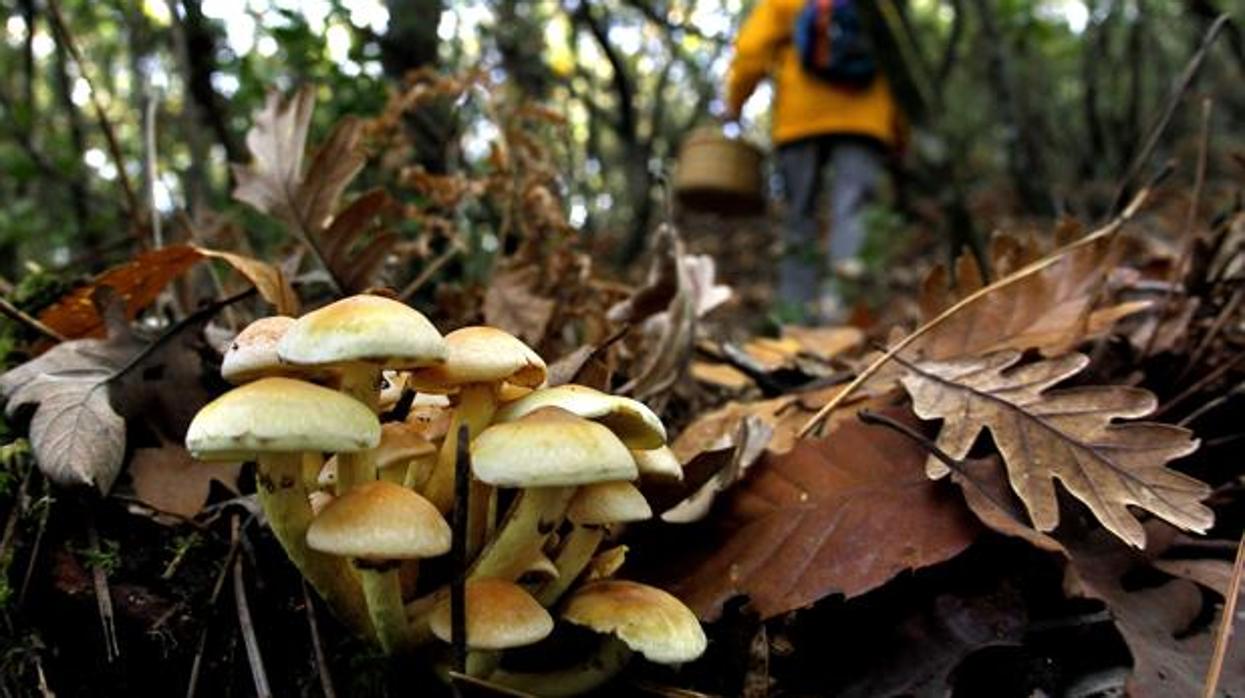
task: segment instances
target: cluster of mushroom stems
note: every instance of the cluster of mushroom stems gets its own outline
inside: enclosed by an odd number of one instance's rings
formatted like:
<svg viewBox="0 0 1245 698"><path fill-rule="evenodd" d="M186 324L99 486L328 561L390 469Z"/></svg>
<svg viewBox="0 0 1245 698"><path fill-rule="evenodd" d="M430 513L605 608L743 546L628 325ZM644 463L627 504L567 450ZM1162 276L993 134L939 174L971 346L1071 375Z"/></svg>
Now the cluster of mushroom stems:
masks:
<svg viewBox="0 0 1245 698"><path fill-rule="evenodd" d="M291 560L340 620L390 654L423 654L446 666L451 635L449 577L464 572L468 674L543 695L573 695L609 679L636 651L654 663L679 664L696 658L705 650L706 639L695 615L673 596L649 586L613 578L625 549L601 550L607 538L624 525L653 515L636 482L683 477L659 418L641 402L576 385L547 386L546 362L518 338L491 326L464 327L443 336L418 310L382 296L360 295L340 300L296 319L278 316L259 319L240 332L222 359L222 376L237 386L199 411L189 429L186 446L197 459L255 461L259 502L273 532ZM552 672L521 673L500 666L500 650L540 643L556 629L551 609L565 622L600 633L600 648L579 665ZM421 576L420 561L447 555L454 535L446 517L453 514L460 429L468 435L471 469L463 535L468 567L456 571L441 563Z"/></svg>

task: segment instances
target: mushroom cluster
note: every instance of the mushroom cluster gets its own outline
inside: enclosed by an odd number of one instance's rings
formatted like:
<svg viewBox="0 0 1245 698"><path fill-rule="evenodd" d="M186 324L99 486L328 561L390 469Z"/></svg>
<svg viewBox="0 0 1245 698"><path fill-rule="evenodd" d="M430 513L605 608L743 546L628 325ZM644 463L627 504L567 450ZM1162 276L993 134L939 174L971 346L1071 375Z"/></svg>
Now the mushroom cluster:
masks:
<svg viewBox="0 0 1245 698"><path fill-rule="evenodd" d="M362 295L343 299L298 318L262 318L241 331L222 360L222 376L238 386L200 410L188 430L187 447L198 459L256 461L258 499L273 532L293 563L342 621L392 655L427 649L448 657L450 565L419 561L447 555L454 535L447 521L455 506L455 469L460 429L468 434L472 476L459 543L467 553L465 600L469 674L551 695L578 693L606 680L634 650L655 663L678 664L697 658L707 642L695 615L675 598L655 588L610 578L619 565L618 549L601 553L603 542L621 526L653 516L636 480L682 478L681 467L666 446L666 432L659 418L641 402L576 385L546 387L546 365L539 355L511 334L488 326L465 327L443 336L420 312L387 297ZM517 672L500 665L502 650L539 643L555 630L553 608L567 625L584 626L602 635L599 648L582 665L540 675Z"/></svg>

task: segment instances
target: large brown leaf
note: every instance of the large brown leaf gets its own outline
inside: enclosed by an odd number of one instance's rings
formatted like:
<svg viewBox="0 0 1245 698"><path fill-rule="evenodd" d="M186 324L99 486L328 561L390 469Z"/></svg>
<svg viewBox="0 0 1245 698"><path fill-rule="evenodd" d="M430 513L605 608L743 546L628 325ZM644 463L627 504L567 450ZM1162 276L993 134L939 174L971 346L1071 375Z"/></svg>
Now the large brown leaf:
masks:
<svg viewBox="0 0 1245 698"><path fill-rule="evenodd" d="M555 309L555 300L537 294L532 290L540 273L536 266L528 265L499 272L492 277L486 290L483 305L484 320L487 324L498 327L522 339L530 345L538 346L544 338Z"/></svg>
<svg viewBox="0 0 1245 698"><path fill-rule="evenodd" d="M237 183L233 197L281 220L293 234L306 242L321 260L334 283L342 292L358 292L372 285L374 275L398 241L396 234L375 224L392 202L384 192L369 192L343 207L341 197L367 161L361 144L363 132L362 121L349 117L340 121L304 167L309 125L314 105L314 89L307 87L295 93L289 100L282 100L277 92L270 93L263 108L257 113L246 140L253 159L250 164L232 166Z"/></svg>
<svg viewBox="0 0 1245 698"><path fill-rule="evenodd" d="M1085 339L1109 329L1118 319L1149 307L1149 302L1133 303L1097 308L1096 303L1109 273L1119 258L1109 236L1068 251L1063 258L1042 270L1000 287L949 317L923 337L915 341L911 348L929 359L946 359L1006 349L1037 349L1047 356L1063 354ZM951 290L941 302L934 288L947 283L945 270L927 279L921 301L924 323L982 285L975 266L960 264L961 288Z"/></svg>
<svg viewBox="0 0 1245 698"><path fill-rule="evenodd" d="M1139 506L1183 529L1204 532L1213 522L1213 512L1199 502L1211 492L1207 484L1166 467L1167 462L1195 451L1198 444L1187 429L1156 423L1113 424L1115 419L1144 417L1155 409L1155 397L1147 391L1121 386L1082 387L1052 391L1046 390L1083 369L1089 360L1077 353L1013 368L1022 354L1004 350L984 357L914 365L901 381L912 397L915 412L922 418L944 420L936 443L954 458L964 458L983 429L989 429L1007 465L1011 484L1023 501L1037 530L1050 531L1058 524L1059 511L1054 488L1055 478L1088 507L1108 530L1134 546L1144 547L1146 534L1127 506ZM947 466L930 456L926 470L933 479L947 475Z"/></svg>
<svg viewBox="0 0 1245 698"><path fill-rule="evenodd" d="M798 608L836 592L852 597L876 588L904 570L920 568L952 558L971 544L980 529L953 489L929 480L921 469L926 453L907 437L853 420L844 423L826 439L800 441L788 454L769 455L752 468L747 478L725 495L722 519L727 529L721 544L704 543L700 558L686 565L671 589L704 619L716 618L724 602L736 594L747 594L765 619Z"/></svg>
<svg viewBox="0 0 1245 698"><path fill-rule="evenodd" d="M180 444L166 443L157 448L136 449L130 462L129 471L136 497L159 511L172 513L188 519L201 511L210 491L211 481L216 480L235 492L241 463L208 463L195 460Z"/></svg>

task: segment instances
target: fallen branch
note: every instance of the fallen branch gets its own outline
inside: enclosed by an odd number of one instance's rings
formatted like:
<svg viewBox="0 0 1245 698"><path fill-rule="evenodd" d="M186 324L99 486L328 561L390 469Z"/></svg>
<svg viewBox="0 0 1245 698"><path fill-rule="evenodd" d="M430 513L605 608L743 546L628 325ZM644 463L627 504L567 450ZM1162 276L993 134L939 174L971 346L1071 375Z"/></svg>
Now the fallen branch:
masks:
<svg viewBox="0 0 1245 698"><path fill-rule="evenodd" d="M1238 545L1231 580L1225 602L1219 627L1217 633L1216 642L1204 687L1203 698L1214 698L1217 689L1233 627L1242 579L1242 573L1245 568L1245 533L1243 533Z"/></svg>

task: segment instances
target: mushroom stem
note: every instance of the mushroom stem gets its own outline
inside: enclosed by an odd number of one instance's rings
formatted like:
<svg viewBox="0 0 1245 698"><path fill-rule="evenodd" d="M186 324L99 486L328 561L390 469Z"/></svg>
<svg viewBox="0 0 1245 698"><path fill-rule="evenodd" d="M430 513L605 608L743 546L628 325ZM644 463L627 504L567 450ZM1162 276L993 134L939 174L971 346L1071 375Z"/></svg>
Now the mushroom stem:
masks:
<svg viewBox="0 0 1245 698"><path fill-rule="evenodd" d="M307 492L319 489L319 476L324 464L324 458L322 454L317 452L302 452L301 457L302 479L302 485Z"/></svg>
<svg viewBox="0 0 1245 698"><path fill-rule="evenodd" d="M344 366L341 373L340 390L363 403L374 413L378 410L379 394L378 389L381 371L378 366L367 363L355 363ZM371 450L352 453L338 453L337 495L343 494L355 486L376 479L374 454Z"/></svg>
<svg viewBox="0 0 1245 698"><path fill-rule="evenodd" d="M474 439L490 422L496 407L491 383L464 384L460 389L459 403L452 416L447 434L457 434L460 425L467 424L470 439ZM438 461L425 487L424 494L442 513L447 513L453 504L454 470L457 452L457 439L446 438L438 455ZM487 492L482 498L479 491L473 491L471 501L487 501Z"/></svg>
<svg viewBox="0 0 1245 698"><path fill-rule="evenodd" d="M544 607L551 607L574 583L591 561L605 535L605 527L576 525L566 538L554 562L558 573L556 577L548 581L534 596Z"/></svg>
<svg viewBox="0 0 1245 698"><path fill-rule="evenodd" d="M413 647L402 600L402 589L398 565L371 567L368 562L359 565L363 591L372 624L376 631L376 636L384 652L391 655Z"/></svg>
<svg viewBox="0 0 1245 698"><path fill-rule="evenodd" d="M465 672L468 676L479 678L486 677L497 669L501 658L501 652L493 650L473 650L468 653Z"/></svg>
<svg viewBox="0 0 1245 698"><path fill-rule="evenodd" d="M370 634L368 615L358 581L346 560L312 550L306 545L305 536L313 516L304 479L304 455L297 453L274 453L262 455L258 461L257 483L258 500L272 531L291 561L342 621L359 633Z"/></svg>
<svg viewBox="0 0 1245 698"><path fill-rule="evenodd" d="M550 487L533 487L521 490L496 535L483 550L469 571L468 578L487 577L515 581L541 550L549 535L559 526L576 488L572 487L554 486Z"/></svg>
<svg viewBox="0 0 1245 698"><path fill-rule="evenodd" d="M603 685L619 673L626 665L633 651L622 641L612 635L602 640L598 648L590 656L574 666L555 671L534 673L497 670L486 677L488 681L518 691L550 698L581 695Z"/></svg>

